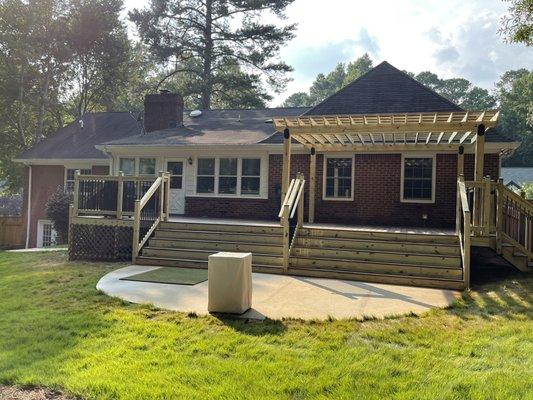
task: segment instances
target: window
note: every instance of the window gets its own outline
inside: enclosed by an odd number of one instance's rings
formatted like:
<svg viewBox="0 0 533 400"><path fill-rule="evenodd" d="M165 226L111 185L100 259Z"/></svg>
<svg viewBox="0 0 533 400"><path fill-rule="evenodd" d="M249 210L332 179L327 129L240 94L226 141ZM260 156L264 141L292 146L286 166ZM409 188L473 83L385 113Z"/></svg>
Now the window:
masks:
<svg viewBox="0 0 533 400"><path fill-rule="evenodd" d="M155 175L156 171L156 162L155 158L139 158L139 175Z"/></svg>
<svg viewBox="0 0 533 400"><path fill-rule="evenodd" d="M260 191L260 183L261 159L242 159L242 166L241 189L241 194L246 195L259 195Z"/></svg>
<svg viewBox="0 0 533 400"><path fill-rule="evenodd" d="M199 158L197 162L196 194L211 194L223 196L259 196L261 191L261 158L221 157L219 158Z"/></svg>
<svg viewBox="0 0 533 400"><path fill-rule="evenodd" d="M48 247L56 244L57 240L57 234L53 227L51 221L47 220L38 220L37 227L37 247L41 248L42 247Z"/></svg>
<svg viewBox="0 0 533 400"><path fill-rule="evenodd" d="M197 183L197 193L208 193L206 194L214 193L215 189L215 158L198 158Z"/></svg>
<svg viewBox="0 0 533 400"><path fill-rule="evenodd" d="M434 202L434 185L435 161L433 157L404 157L403 162L402 201L421 202Z"/></svg>
<svg viewBox="0 0 533 400"><path fill-rule="evenodd" d="M219 187L218 194L237 194L237 170L238 158L219 158Z"/></svg>
<svg viewBox="0 0 533 400"><path fill-rule="evenodd" d="M76 171L78 171L79 170L81 175L88 175L92 173L91 169L69 168L67 170L66 168L65 183L65 191L68 192L72 192L74 189L74 183Z"/></svg>
<svg viewBox="0 0 533 400"><path fill-rule="evenodd" d="M135 158L120 158L119 163L119 171L123 172L126 175L135 175Z"/></svg>
<svg viewBox="0 0 533 400"><path fill-rule="evenodd" d="M352 187L353 181L353 158L338 158L340 157L333 158L327 157L325 163L326 174L325 177L325 198L334 199L353 199L353 191Z"/></svg>

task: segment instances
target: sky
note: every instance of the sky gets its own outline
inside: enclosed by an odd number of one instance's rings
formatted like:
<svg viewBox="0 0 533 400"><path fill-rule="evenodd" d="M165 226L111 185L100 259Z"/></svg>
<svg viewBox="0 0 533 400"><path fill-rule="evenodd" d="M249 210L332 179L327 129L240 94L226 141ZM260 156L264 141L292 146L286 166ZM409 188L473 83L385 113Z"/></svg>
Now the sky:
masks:
<svg viewBox="0 0 533 400"><path fill-rule="evenodd" d="M492 90L500 75L510 69L533 68L533 49L522 45L505 43L498 33L501 18L507 10L508 3L500 0L296 0L286 10L287 19L277 23L297 23L298 27L295 38L281 49L280 58L295 69L290 75L292 79L283 93L274 95L272 106L281 104L286 97L297 91L307 91L317 74L330 72L338 62L350 62L367 52L373 60L375 65L385 60L400 69L416 73L428 70L438 74L441 78L462 77L481 87ZM125 0L126 10L145 6L149 0ZM265 21L277 21L266 15Z"/></svg>

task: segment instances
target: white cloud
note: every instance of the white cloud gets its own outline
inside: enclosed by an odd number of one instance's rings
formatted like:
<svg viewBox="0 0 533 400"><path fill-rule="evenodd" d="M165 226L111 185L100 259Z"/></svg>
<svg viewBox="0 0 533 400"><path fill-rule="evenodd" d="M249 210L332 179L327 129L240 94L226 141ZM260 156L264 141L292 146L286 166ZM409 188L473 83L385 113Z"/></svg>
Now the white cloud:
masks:
<svg viewBox="0 0 533 400"><path fill-rule="evenodd" d="M417 73L428 69L443 77L464 77L476 84L491 89L501 73L507 70L523 67L530 68L533 64L533 50L520 45L505 44L497 32L500 19L508 5L500 0L379 0L365 1L343 0L296 0L287 9L287 20L282 23L298 23L297 36L281 50L280 57L294 67L293 78L285 93L275 97L272 104L276 105L293 92L307 89L318 72L328 73L338 62L351 61L367 51L377 64L385 59L397 67ZM126 8L138 7L146 4L146 0L126 0Z"/></svg>

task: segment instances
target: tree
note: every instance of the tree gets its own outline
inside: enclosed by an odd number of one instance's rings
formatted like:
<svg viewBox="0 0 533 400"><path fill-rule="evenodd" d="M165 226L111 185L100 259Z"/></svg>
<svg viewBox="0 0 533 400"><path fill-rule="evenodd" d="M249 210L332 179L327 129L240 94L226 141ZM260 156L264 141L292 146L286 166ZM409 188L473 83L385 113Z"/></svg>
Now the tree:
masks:
<svg viewBox="0 0 533 400"><path fill-rule="evenodd" d="M269 11L280 17L284 17L283 11L294 0L151 0L149 7L142 10L135 10L130 13L130 18L137 26L141 39L150 49L159 61L169 68L169 72L161 79L160 84L173 75L184 73L190 74L197 85L201 109L211 109L214 91L227 94L233 91L251 93L257 86L259 76L264 77L269 86L276 91L281 90L286 83L285 74L292 69L282 61L275 61L281 46L294 37L295 24L279 27L275 25L261 22L261 13ZM239 19L239 24L235 24L235 19ZM236 84L241 86L227 86Z"/></svg>
<svg viewBox="0 0 533 400"><path fill-rule="evenodd" d="M69 17L69 27L68 44L73 54L70 71L72 79L71 87L75 91L71 99L75 104L75 115L77 119L87 112L99 109L111 110L113 105L116 94L125 88L130 56L130 46L125 27L120 18L120 12L123 6L122 0L73 0L73 5Z"/></svg>
<svg viewBox="0 0 533 400"><path fill-rule="evenodd" d="M498 93L500 100L501 116L498 127L499 131L508 136L515 138L521 142L520 146L511 157L507 158L504 162L505 166L533 166L533 71L522 69L504 73L497 85Z"/></svg>
<svg viewBox="0 0 533 400"><path fill-rule="evenodd" d="M476 110L487 109L495 107L497 102L495 97L489 93L486 89L481 88L474 85L469 81L463 78L440 79L437 74L428 71L424 71L416 75L408 74L424 85L463 108Z"/></svg>
<svg viewBox="0 0 533 400"><path fill-rule="evenodd" d="M523 43L530 47L533 43L533 0L505 0L511 3L509 9L509 15L504 16L502 19L502 25L500 32L505 36L507 41Z"/></svg>
<svg viewBox="0 0 533 400"><path fill-rule="evenodd" d="M368 71L373 68L373 63L368 54L365 54L354 61L347 64L339 63L336 65L335 69L326 75L319 73L309 89L309 94L304 92L300 92L290 95L282 105L288 107L307 106L311 106L319 103Z"/></svg>
<svg viewBox="0 0 533 400"><path fill-rule="evenodd" d="M46 214L51 221L54 228L58 234L59 238L58 239L59 244L68 243L69 217L69 207L72 201L71 195L65 192L61 186L60 186L48 199L45 205Z"/></svg>

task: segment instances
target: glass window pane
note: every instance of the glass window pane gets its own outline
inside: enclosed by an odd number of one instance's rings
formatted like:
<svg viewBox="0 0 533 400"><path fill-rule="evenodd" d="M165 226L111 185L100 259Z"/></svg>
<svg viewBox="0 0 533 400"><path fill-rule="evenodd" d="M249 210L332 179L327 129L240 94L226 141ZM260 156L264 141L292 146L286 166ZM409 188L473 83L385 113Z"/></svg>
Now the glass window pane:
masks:
<svg viewBox="0 0 533 400"><path fill-rule="evenodd" d="M326 183L326 196L329 197L333 197L334 195L334 179L332 178L327 178Z"/></svg>
<svg viewBox="0 0 533 400"><path fill-rule="evenodd" d="M198 160L198 175L214 175L215 169L215 159L213 158L201 158L199 159Z"/></svg>
<svg viewBox="0 0 533 400"><path fill-rule="evenodd" d="M260 176L260 170L261 160L259 159L243 159L242 162L242 175L245 176Z"/></svg>
<svg viewBox="0 0 533 400"><path fill-rule="evenodd" d="M182 187L182 176L171 176L170 183L170 188L173 189L181 189Z"/></svg>
<svg viewBox="0 0 533 400"><path fill-rule="evenodd" d="M119 165L119 170L121 171L126 175L134 175L135 173L135 158L120 158Z"/></svg>
<svg viewBox="0 0 533 400"><path fill-rule="evenodd" d="M326 197L350 198L352 191L352 174L353 158L328 158L326 165Z"/></svg>
<svg viewBox="0 0 533 400"><path fill-rule="evenodd" d="M169 161L167 164L167 168L168 172L172 175L182 175L183 173L183 162L181 161Z"/></svg>
<svg viewBox="0 0 533 400"><path fill-rule="evenodd" d="M236 176L237 174L237 163L238 159L236 158L222 158L218 161L220 162L219 169L219 174L221 175L232 176Z"/></svg>
<svg viewBox="0 0 533 400"><path fill-rule="evenodd" d="M142 175L154 175L155 173L155 166L156 162L155 158L140 158L139 161L139 174Z"/></svg>
<svg viewBox="0 0 533 400"><path fill-rule="evenodd" d="M237 177L220 177L219 180L219 193L222 194L236 194L237 190Z"/></svg>
<svg viewBox="0 0 533 400"><path fill-rule="evenodd" d="M259 195L260 185L260 178L256 177L257 178L243 177L241 181L241 194L246 195Z"/></svg>
<svg viewBox="0 0 533 400"><path fill-rule="evenodd" d="M197 193L214 193L214 177L197 177Z"/></svg>

